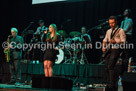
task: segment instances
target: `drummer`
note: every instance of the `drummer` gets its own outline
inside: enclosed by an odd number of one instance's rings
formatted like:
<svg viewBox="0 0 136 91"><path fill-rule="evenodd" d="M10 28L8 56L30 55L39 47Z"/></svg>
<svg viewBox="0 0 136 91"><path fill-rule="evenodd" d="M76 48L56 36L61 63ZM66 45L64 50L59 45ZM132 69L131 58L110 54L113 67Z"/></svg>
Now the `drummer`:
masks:
<svg viewBox="0 0 136 91"><path fill-rule="evenodd" d="M86 63L88 63L86 64L91 63L90 54L91 56L91 51L90 50L92 47L91 42L92 44L91 39L91 38L89 34L87 34L86 29L86 27L81 27L81 33L82 33L80 37L80 43L82 43L82 48L84 48L80 50L77 55L78 58L82 57L81 56L81 54L83 52L86 58L88 60L86 61L84 62ZM86 44L88 45L87 49L85 45ZM84 52L82 51L83 50L84 50Z"/></svg>
<svg viewBox="0 0 136 91"><path fill-rule="evenodd" d="M80 39L80 41L85 42L88 44L91 44L91 39L90 35L86 33L86 27L82 26L84 27L81 27L81 34L82 32ZM91 49L91 46L90 47Z"/></svg>

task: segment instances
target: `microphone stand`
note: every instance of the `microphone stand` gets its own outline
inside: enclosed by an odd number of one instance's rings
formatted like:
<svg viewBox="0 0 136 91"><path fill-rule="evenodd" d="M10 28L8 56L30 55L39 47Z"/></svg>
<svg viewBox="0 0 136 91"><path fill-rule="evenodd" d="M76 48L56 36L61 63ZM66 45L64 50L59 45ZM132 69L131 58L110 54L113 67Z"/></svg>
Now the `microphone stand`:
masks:
<svg viewBox="0 0 136 91"><path fill-rule="evenodd" d="M27 81L28 75L28 64L29 56L29 52L27 50L27 62L26 73L25 82L24 82L27 86L28 84L28 79Z"/></svg>
<svg viewBox="0 0 136 91"><path fill-rule="evenodd" d="M27 61L26 73L27 71L25 81L25 82L23 83L28 84L27 80L28 76L28 64L29 56L28 58L29 54L28 52L28 56L26 50L24 50L24 58L25 58L27 54L27 59L26 63ZM33 22L30 22L30 23L24 30L21 34L24 40L24 44L26 41L26 37L25 37L27 33L26 33L28 29L32 26Z"/></svg>
<svg viewBox="0 0 136 91"><path fill-rule="evenodd" d="M29 54L31 53L28 51L27 52L27 64L26 71L25 84L28 85L28 79L27 81L28 77L28 64L29 66L28 60L30 60ZM33 66L34 54L34 48L32 51L32 62L29 63L32 64L31 71L31 76L32 78L33 70ZM35 39L31 39L30 45L31 44L35 41ZM31 80L30 83L31 85Z"/></svg>
<svg viewBox="0 0 136 91"><path fill-rule="evenodd" d="M24 36L26 31L32 26L33 22L30 22L30 23L24 30L21 35Z"/></svg>
<svg viewBox="0 0 136 91"><path fill-rule="evenodd" d="M99 29L98 28L103 26L109 23L107 22L109 21L106 21L94 27L90 28L87 32L88 33L93 30L95 29Z"/></svg>
<svg viewBox="0 0 136 91"><path fill-rule="evenodd" d="M74 83L78 88L79 89L80 82L79 81L79 63L77 58L76 49L74 46L73 57L74 55L73 60L73 62L76 66L76 80L75 78ZM74 44L76 44L75 40L74 39ZM74 36L76 37L76 33Z"/></svg>

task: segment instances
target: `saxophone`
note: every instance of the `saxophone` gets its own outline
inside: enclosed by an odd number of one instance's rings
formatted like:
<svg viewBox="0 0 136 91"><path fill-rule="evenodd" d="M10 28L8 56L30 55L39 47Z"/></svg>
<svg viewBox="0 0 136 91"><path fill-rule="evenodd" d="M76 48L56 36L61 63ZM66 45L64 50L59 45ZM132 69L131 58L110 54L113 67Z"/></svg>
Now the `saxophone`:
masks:
<svg viewBox="0 0 136 91"><path fill-rule="evenodd" d="M10 37L8 37L7 44L8 42L8 47L4 49L5 57L6 57L6 61L9 62L10 60L10 44L9 46L10 41Z"/></svg>

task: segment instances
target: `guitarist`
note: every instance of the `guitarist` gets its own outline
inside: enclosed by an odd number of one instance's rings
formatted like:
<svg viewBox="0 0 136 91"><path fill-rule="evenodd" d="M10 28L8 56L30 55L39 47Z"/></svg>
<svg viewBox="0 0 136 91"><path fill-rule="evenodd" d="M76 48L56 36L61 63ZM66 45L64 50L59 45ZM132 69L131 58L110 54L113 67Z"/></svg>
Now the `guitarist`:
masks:
<svg viewBox="0 0 136 91"><path fill-rule="evenodd" d="M122 28L124 31L126 35L126 42L129 43L133 43L133 38L132 34L133 26L133 21L131 17L131 9L125 9L123 13L124 20L122 20L120 28ZM129 49L125 49L123 53L124 55L123 54L124 59L123 63L124 65L123 66L123 70L126 71L127 71L128 66L127 68L127 66L129 58L130 56L131 58L132 53L132 49L131 48Z"/></svg>
<svg viewBox="0 0 136 91"><path fill-rule="evenodd" d="M108 85L110 89L110 91L117 91L117 84L116 84L118 80L118 77L116 73L118 71L114 69L115 67L115 65L119 56L120 56L121 50L122 49L115 47L117 46L113 46L110 48L110 52L108 52L107 56L105 58L105 64L108 80L109 85L108 83ZM117 18L114 16L110 16L108 21L109 23L109 25L111 28L107 30L105 37L103 41L103 46L102 51L105 52L107 51L106 44L109 43L112 45L118 44L119 45L123 43L125 43L126 39L126 38L125 34L123 30L124 29L118 28L117 23ZM116 32L119 31L118 33ZM113 37L115 38L112 38Z"/></svg>

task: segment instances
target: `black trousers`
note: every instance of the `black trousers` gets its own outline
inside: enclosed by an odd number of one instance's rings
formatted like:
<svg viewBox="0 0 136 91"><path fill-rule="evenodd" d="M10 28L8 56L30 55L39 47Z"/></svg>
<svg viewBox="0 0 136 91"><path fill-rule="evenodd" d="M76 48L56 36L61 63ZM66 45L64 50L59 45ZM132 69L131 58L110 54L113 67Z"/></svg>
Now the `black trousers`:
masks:
<svg viewBox="0 0 136 91"><path fill-rule="evenodd" d="M129 49L124 49L122 54L123 64L122 68L123 66L122 71L122 75L124 71L127 71L128 67L128 61L131 56L132 58L132 53L133 49L131 48ZM126 35L126 38L127 44L132 43L133 43L133 40L131 39L133 39L131 35Z"/></svg>
<svg viewBox="0 0 136 91"><path fill-rule="evenodd" d="M110 91L117 91L118 87L118 85L119 73L118 72L120 71L117 71L122 69L115 69L116 64L121 52L121 50L119 49L111 49L109 53L105 59L105 68L107 76L106 74L107 78L107 80L110 88L111 86L112 90Z"/></svg>
<svg viewBox="0 0 136 91"><path fill-rule="evenodd" d="M124 52L124 57L125 55L124 59L126 60L130 59L128 58L132 56L132 48L128 48L130 49L125 49ZM133 43L133 40L131 35L126 35L126 39L127 43Z"/></svg>
<svg viewBox="0 0 136 91"><path fill-rule="evenodd" d="M13 60L9 63L10 77L11 82L12 81L16 81L17 82L21 81L21 64L19 59L15 59Z"/></svg>

